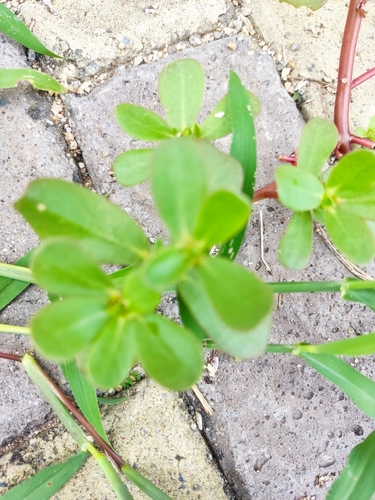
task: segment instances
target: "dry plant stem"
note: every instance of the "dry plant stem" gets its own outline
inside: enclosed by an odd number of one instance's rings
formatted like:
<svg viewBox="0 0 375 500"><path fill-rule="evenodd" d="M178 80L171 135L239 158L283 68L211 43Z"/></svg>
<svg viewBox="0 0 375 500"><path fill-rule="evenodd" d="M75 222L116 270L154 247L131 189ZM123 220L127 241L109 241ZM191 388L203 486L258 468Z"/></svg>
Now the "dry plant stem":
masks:
<svg viewBox="0 0 375 500"><path fill-rule="evenodd" d="M343 155L351 151L351 137L349 127L349 108L352 85L352 80L353 68L357 42L362 19L364 15L363 8L367 0L350 0L346 23L342 42L338 75L338 82L336 94L334 113L334 122L338 130L340 144L338 148Z"/></svg>
<svg viewBox="0 0 375 500"><path fill-rule="evenodd" d="M94 428L83 416L69 399L48 376L40 366L38 366L44 377L58 398L63 404L78 421L89 433L116 464L120 468L125 465L125 461L104 441ZM16 361L22 362L22 357L20 356L0 352L0 358L8 359Z"/></svg>
<svg viewBox="0 0 375 500"><path fill-rule="evenodd" d="M374 76L375 76L375 67L370 70L367 71L363 74L356 78L352 81L351 88L352 90L358 86Z"/></svg>
<svg viewBox="0 0 375 500"><path fill-rule="evenodd" d="M0 352L0 358L5 359L21 362L22 362L22 357L17 355Z"/></svg>

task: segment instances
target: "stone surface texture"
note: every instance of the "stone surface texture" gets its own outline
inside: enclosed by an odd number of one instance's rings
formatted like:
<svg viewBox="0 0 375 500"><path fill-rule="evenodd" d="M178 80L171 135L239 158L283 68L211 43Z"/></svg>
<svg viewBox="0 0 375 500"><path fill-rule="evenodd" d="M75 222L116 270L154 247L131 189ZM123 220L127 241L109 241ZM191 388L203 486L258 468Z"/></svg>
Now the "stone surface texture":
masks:
<svg viewBox="0 0 375 500"><path fill-rule="evenodd" d="M132 466L145 477L151 479L173 499L189 500L210 499L225 500L227 497L223 490L223 481L218 474L211 455L199 431L193 431L191 427L191 417L187 412L183 400L173 393L158 386L149 380L144 380L126 392L128 399L116 406L102 408L103 423L110 439L117 452ZM0 467L1 479L0 492L5 491L4 484L10 486L49 465L64 461L79 449L69 434L59 426L32 437L29 442L0 458ZM116 498L104 476L91 457L69 483L51 498L58 500L78 498L84 500ZM128 481L127 483L135 500L145 500L149 498Z"/></svg>
<svg viewBox="0 0 375 500"><path fill-rule="evenodd" d="M82 183L81 171L89 186L129 212L151 238L168 237L153 206L148 184L126 189L116 184L110 166L120 152L145 146L127 137L113 119L117 104L128 101L162 113L157 96L157 76L168 61L189 56L201 61L206 73L206 94L200 122L226 92L229 68L237 72L246 86L261 100L262 110L256 121L258 152L257 187L271 181L280 154L289 154L297 147L304 121L288 94L298 93L304 101L301 108L305 117L332 115L341 36L345 20L344 4L331 0L315 13L270 0L260 3L253 0L213 1L190 0L155 4L114 1L109 4L96 0L14 0L3 2L14 10L51 49L66 56L63 61L37 57L0 34L0 65L4 67L34 67L50 73L68 86L69 94L61 100L36 91L24 83L16 89L0 90L0 261L12 263L37 243L37 238L11 206L32 179L48 175ZM322 500L341 469L351 448L362 441L375 426L342 392L313 371L302 360L288 355L265 355L257 359L239 362L212 352L209 365L216 367L205 374L199 388L216 413L206 416L193 393L188 393L188 409L179 397L145 380L130 391L129 399L121 405L103 409L105 426L116 449L133 465L175 498L191 499ZM0 443L6 453L0 460L0 493L47 465L61 461L77 450L70 437L53 421L50 409L30 383L19 364L0 359L2 390L0 421ZM373 314L363 306L343 301L338 294L290 294L276 297L271 343L293 343L304 341L316 343L345 338L374 330ZM255 204L238 262L267 281L292 280L338 280L350 274L315 233L314 250L307 269L300 273L283 270L277 260L277 246L292 213L269 200ZM54 498L113 498L94 463L90 459L76 477ZM46 303L46 297L32 286L0 314L0 323L26 325L34 312ZM351 113L351 125L365 127L375 111L374 85L370 81L354 91ZM355 76L372 67L374 9L370 1L357 52ZM29 340L1 333L0 351L22 354L30 348ZM374 378L373 357L346 359L364 375ZM178 310L174 295L165 295L162 306L164 313L178 321ZM272 270L270 275L261 257L260 210L263 218L264 259ZM56 380L62 383L60 372L45 364ZM215 460L229 484L225 486L215 467ZM230 139L223 139L217 145L227 152ZM207 447L196 427L203 416L203 434ZM133 493L136 500L144 498L139 492ZM366 271L375 276L373 264Z"/></svg>

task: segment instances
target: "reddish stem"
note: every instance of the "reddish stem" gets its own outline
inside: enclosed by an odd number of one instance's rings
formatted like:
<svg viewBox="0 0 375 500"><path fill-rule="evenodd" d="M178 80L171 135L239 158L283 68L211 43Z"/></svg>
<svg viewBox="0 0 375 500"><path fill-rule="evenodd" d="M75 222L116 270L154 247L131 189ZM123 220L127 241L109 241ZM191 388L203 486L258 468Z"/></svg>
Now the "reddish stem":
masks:
<svg viewBox="0 0 375 500"><path fill-rule="evenodd" d="M255 190L253 198L254 203L266 198L269 199L271 198L276 199L278 198L276 183L274 180L273 182L259 189Z"/></svg>
<svg viewBox="0 0 375 500"><path fill-rule="evenodd" d="M359 85L363 83L372 77L375 76L375 67L370 70L367 71L363 74L356 78L352 81L351 88L352 90Z"/></svg>
<svg viewBox="0 0 375 500"><path fill-rule="evenodd" d="M357 144L363 146L361 147L365 147L373 149L375 148L375 142L370 139L366 138L362 138L357 136L351 135L350 138L351 143Z"/></svg>
<svg viewBox="0 0 375 500"><path fill-rule="evenodd" d="M349 123L349 107L352 84L352 75L357 42L362 19L364 16L363 8L367 0L350 0L346 23L342 42L338 75L338 82L336 94L334 114L334 122L338 130L340 143L338 147L341 153L345 154L351 151Z"/></svg>
<svg viewBox="0 0 375 500"><path fill-rule="evenodd" d="M297 165L297 157L292 155L288 156L282 155L279 156L279 161L292 164L293 165Z"/></svg>
<svg viewBox="0 0 375 500"><path fill-rule="evenodd" d="M22 357L17 355L0 352L0 358L11 360L15 361L22 362Z"/></svg>

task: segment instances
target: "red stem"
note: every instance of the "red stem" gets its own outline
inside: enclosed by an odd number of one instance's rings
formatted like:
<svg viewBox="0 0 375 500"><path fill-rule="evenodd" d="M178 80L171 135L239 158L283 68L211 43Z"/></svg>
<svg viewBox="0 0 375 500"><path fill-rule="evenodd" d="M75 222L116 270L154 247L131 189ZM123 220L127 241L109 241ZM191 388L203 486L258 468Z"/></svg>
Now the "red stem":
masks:
<svg viewBox="0 0 375 500"><path fill-rule="evenodd" d="M362 138L357 136L351 135L350 138L351 143L354 143L362 146L365 147L373 149L375 148L375 142L370 139L366 138Z"/></svg>
<svg viewBox="0 0 375 500"><path fill-rule="evenodd" d="M0 352L0 358L11 360L15 361L22 362L22 357L17 355Z"/></svg>
<svg viewBox="0 0 375 500"><path fill-rule="evenodd" d="M283 155L280 155L279 157L279 161L292 164L293 165L297 165L297 157L294 155L287 156Z"/></svg>
<svg viewBox="0 0 375 500"><path fill-rule="evenodd" d="M278 195L277 194L277 190L276 183L274 180L273 182L259 189L255 190L253 198L254 203L266 198L271 199L269 198L277 199Z"/></svg>
<svg viewBox="0 0 375 500"><path fill-rule="evenodd" d="M375 76L375 67L370 70L367 71L363 74L356 78L352 81L351 88L352 90L359 85L363 83L372 77Z"/></svg>
<svg viewBox="0 0 375 500"><path fill-rule="evenodd" d="M340 152L345 154L351 151L349 123L349 107L352 84L352 75L357 42L362 19L364 15L363 7L367 0L350 0L346 23L342 42L338 75L338 82L336 94L334 114L334 122L338 130L340 143L339 148Z"/></svg>

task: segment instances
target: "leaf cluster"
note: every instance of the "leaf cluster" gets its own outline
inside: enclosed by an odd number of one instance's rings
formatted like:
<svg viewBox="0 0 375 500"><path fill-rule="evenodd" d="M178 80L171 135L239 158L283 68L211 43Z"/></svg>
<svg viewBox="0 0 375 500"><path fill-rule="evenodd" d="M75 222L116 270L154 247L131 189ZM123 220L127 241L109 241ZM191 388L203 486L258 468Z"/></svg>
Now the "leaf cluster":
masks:
<svg viewBox="0 0 375 500"><path fill-rule="evenodd" d="M323 167L338 140L336 128L331 122L321 119L313 119L304 127L298 150L297 166L280 166L275 172L279 200L288 208L295 211L279 245L279 260L286 268L301 269L307 265L312 246L313 220L325 224L328 234L339 251L358 266L371 262L375 255L374 225L375 217L375 153L367 150L356 150L345 156L334 166L322 173Z"/></svg>
<svg viewBox="0 0 375 500"><path fill-rule="evenodd" d="M147 373L162 385L175 390L187 389L200 377L203 366L202 340L210 338L227 352L239 358L255 356L264 351L271 326L273 299L270 289L254 275L223 256L213 258L208 255L212 246L227 243L245 228L251 209L251 199L243 192L244 174L241 164L233 157L220 152L208 141L230 133L239 121L252 123L252 104L257 108L257 102L244 88L236 74L231 74L229 95L224 97L200 127L195 122L200 109L204 88L203 70L195 60L185 59L168 65L159 76L159 94L168 120L131 104L120 105L116 111L117 119L126 132L139 139L162 141L154 149L125 152L114 162L119 181L126 185L143 181L147 174L157 209L169 232L169 245L159 241L151 247L142 231L127 213L107 200L78 186L54 179L36 180L30 184L25 194L15 205L43 241L33 256L31 267L35 281L56 299L34 316L31 326L34 341L39 350L50 359L71 363L74 359L96 387L107 389L122 382L136 363L141 363ZM178 325L157 312L157 307L164 292L177 292L186 326ZM108 276L103 272L101 264L118 264L126 267ZM247 192L252 195L253 179L248 184ZM237 155L243 154L237 143Z"/></svg>

